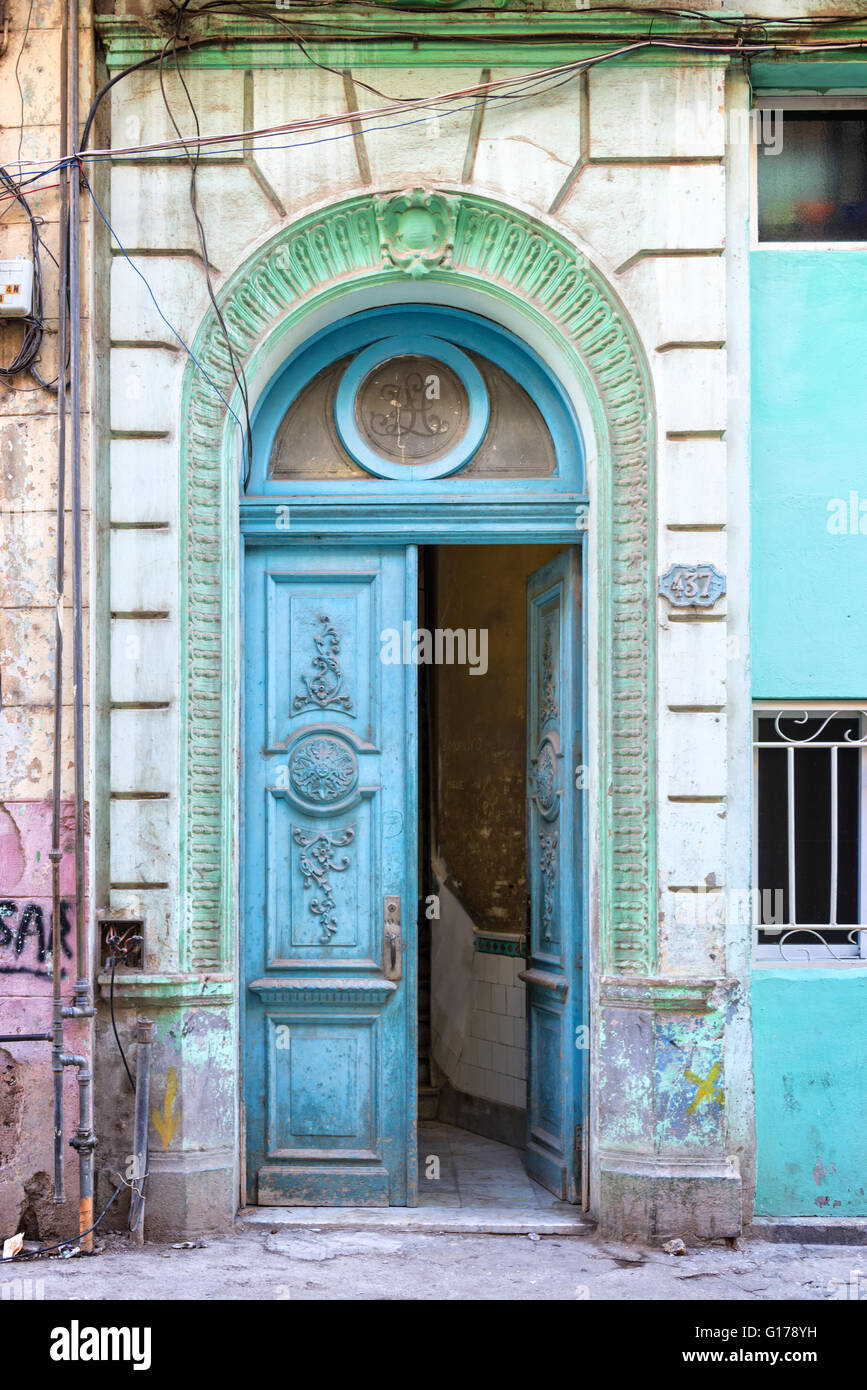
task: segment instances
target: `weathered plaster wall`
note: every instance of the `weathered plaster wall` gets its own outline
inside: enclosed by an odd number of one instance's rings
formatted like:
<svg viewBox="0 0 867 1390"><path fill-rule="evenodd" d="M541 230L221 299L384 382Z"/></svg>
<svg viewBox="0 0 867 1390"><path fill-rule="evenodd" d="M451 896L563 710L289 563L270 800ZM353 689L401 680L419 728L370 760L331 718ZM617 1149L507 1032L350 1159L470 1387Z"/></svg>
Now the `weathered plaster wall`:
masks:
<svg viewBox="0 0 867 1390"><path fill-rule="evenodd" d="M50 863L54 681L53 672L57 482L57 411L55 395L24 375L0 387L0 758L0 1014L3 1033L45 1032L51 1023L51 880ZM66 1150L66 1206L56 1208L50 1199L53 1170L52 1080L49 1043L9 1044L4 1048L0 1159L0 1232L4 1237L25 1226L30 1236L70 1235L78 1229L77 1160L73 1149ZM5 50L0 57L0 164L11 166L16 159L54 162L59 146L60 5L54 0L11 0ZM63 732L61 760L64 997L71 993L74 941L71 580L69 487L66 483L66 592L64 601ZM46 381L56 378L58 278L52 256L58 257L58 192L50 188L29 196L47 250L42 252L46 333L38 365ZM90 374L85 368L82 425L85 570L83 580L84 608L86 734L89 717L89 411L87 396ZM0 259L31 255L30 224L19 203L3 200L0 221ZM81 36L82 109L87 108L93 67L88 7L83 4ZM0 359L8 363L21 344L21 326L0 318ZM78 1103L74 1069L67 1069L64 1088L66 1136L74 1134ZM67 1051L82 1051L84 1034L81 1026L66 1026ZM87 284L83 288L83 341L89 336ZM86 254L89 220L84 204L82 235Z"/></svg>
<svg viewBox="0 0 867 1390"><path fill-rule="evenodd" d="M863 1217L867 1212L867 1092L858 1056L865 1009L865 971L836 968L830 969L777 968L754 972L752 991L755 1040L756 1119L758 1154L757 1216Z"/></svg>
<svg viewBox="0 0 867 1390"><path fill-rule="evenodd" d="M3 1033L49 1032L51 1025L51 941L53 928L51 886L51 803L27 799L0 803L0 1015ZM72 1234L77 1228L77 1158L71 1149L66 1153L64 1178L68 1199L66 1207L53 1206L53 1081L48 1043L6 1043L0 1050L2 1089L0 1100L0 1230L8 1235L25 1227L29 1238ZM61 936L64 995L68 997L75 974L74 946L73 805L65 801L61 842L64 856L61 873ZM79 1109L75 1070L68 1068L64 1078L64 1101L67 1138L73 1134ZM67 1050L82 1052L84 1031L81 1025L66 1025Z"/></svg>

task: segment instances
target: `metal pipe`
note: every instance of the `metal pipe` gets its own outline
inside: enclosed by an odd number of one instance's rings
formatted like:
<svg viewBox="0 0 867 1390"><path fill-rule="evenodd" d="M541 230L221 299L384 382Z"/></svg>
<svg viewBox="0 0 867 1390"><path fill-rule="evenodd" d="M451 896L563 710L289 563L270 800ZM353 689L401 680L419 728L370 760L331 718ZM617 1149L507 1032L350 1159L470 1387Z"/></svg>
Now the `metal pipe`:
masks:
<svg viewBox="0 0 867 1390"><path fill-rule="evenodd" d="M71 1146L79 1153L79 1240L82 1253L93 1254L93 1151L97 1143L92 1123L93 1112L92 1075L89 1058L76 1054L62 1054L60 1060L62 1066L75 1066L78 1070L79 1102L79 1121L75 1136L70 1141Z"/></svg>
<svg viewBox="0 0 867 1390"><path fill-rule="evenodd" d="M144 1215L148 1157L149 1084L154 1023L146 1018L140 1016L137 1020L137 1046L135 1100L134 1161L133 1187L130 1202L129 1227L135 1245L142 1245L144 1238Z"/></svg>
<svg viewBox="0 0 867 1390"><path fill-rule="evenodd" d="M75 821L75 871L76 963L75 1006L80 1008L89 1006L88 934L84 908L85 892L84 857L84 728L83 695L81 434L80 179L74 174L70 181L69 236L70 354L70 395L72 547L73 659L73 722ZM78 148L79 62L78 0L70 0L69 25L69 108L70 132L73 154Z"/></svg>
<svg viewBox="0 0 867 1390"><path fill-rule="evenodd" d="M77 173L70 180L69 232L71 501L72 517L73 697L73 738L75 821L74 859L75 873L76 978L72 1016L85 1018L86 1050L92 1052L92 1013L88 925L85 913L84 818L84 705L83 672L81 441L80 182ZM89 1064L77 1060L79 1088L79 1126L71 1143L79 1153L79 1223L82 1252L93 1253L93 1151L94 1147L92 1079ZM69 0L68 33L69 138L73 155L79 146L79 0Z"/></svg>
<svg viewBox="0 0 867 1390"><path fill-rule="evenodd" d="M63 1022L61 993L62 971L60 918L61 816L63 653L62 608L64 588L65 528L66 375L68 309L68 168L65 163L68 153L68 9L64 2L62 14L60 69L60 204L59 247L60 263L58 355L58 442L54 692L52 846L49 856L52 868L52 1025L54 1205L65 1203L63 1156L63 1067L59 1060L63 1050Z"/></svg>
<svg viewBox="0 0 867 1390"><path fill-rule="evenodd" d="M53 1033L47 1032L45 1033L13 1034L7 1035L0 1035L0 1043L16 1042L17 1041L29 1042L40 1041L53 1041Z"/></svg>

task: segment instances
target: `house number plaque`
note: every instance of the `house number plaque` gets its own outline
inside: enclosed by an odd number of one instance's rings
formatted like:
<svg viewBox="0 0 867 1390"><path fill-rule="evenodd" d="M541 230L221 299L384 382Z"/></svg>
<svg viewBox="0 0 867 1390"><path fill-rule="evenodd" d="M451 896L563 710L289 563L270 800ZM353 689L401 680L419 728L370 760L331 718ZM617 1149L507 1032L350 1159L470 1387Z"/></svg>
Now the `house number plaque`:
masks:
<svg viewBox="0 0 867 1390"><path fill-rule="evenodd" d="M726 590L726 578L711 564L674 564L659 578L659 590L675 607L711 607Z"/></svg>

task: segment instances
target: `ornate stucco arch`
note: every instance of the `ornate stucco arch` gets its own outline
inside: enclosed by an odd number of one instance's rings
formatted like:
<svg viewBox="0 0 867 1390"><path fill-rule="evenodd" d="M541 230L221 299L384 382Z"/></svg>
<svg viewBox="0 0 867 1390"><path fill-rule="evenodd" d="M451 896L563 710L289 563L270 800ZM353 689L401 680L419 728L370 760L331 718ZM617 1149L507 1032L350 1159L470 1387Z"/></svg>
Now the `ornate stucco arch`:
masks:
<svg viewBox="0 0 867 1390"><path fill-rule="evenodd" d="M613 290L585 255L549 225L505 205L474 194L420 191L387 199L365 194L305 215L254 252L220 293L222 313L242 362L260 359L273 339L348 289L389 287L409 276L420 282L446 281L484 290L548 334L583 385L596 428L599 459L597 493L591 503L598 510L600 715L599 884L602 972L647 975L654 969L656 880L654 837L654 418L649 373L636 332ZM233 557L236 542L237 456L231 442L230 418L214 387L231 400L234 386L226 345L212 311L198 333L193 351L210 379L189 363L184 385L181 490L182 566L182 708L181 857L184 912L182 958L187 969L207 973L231 969L235 754Z"/></svg>

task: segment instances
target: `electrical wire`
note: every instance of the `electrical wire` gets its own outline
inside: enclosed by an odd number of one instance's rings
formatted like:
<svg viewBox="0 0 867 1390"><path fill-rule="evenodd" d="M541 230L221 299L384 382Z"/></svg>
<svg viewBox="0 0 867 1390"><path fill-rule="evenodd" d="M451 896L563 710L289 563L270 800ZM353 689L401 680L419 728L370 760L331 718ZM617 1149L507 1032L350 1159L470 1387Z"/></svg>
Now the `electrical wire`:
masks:
<svg viewBox="0 0 867 1390"><path fill-rule="evenodd" d="M179 143L190 166L190 202L199 241L208 294L227 348L230 366L243 404L245 419L245 462L243 486L246 490L251 475L253 456L252 433L248 388L242 364L232 341L216 296L210 272L210 260L204 226L199 212L196 180L204 141L196 107L180 66L178 45L184 41L180 26L190 1L176 7L175 31L164 44L160 56L158 71L161 93L166 111L179 140L168 144L167 148L177 148ZM185 137L181 132L166 91L164 70L169 44L172 48L176 72L195 123L195 137ZM544 73L505 79L501 85L535 89L550 74ZM586 63L560 65L555 73L565 72L562 80L570 80ZM409 103L400 100L392 105L398 109L419 105L414 99ZM483 91L491 84L478 84L475 90ZM422 101L423 108L430 110L432 104ZM302 44L302 50L316 64ZM503 95L516 96L516 92ZM337 69L327 68L336 74ZM378 95L386 96L371 88Z"/></svg>
<svg viewBox="0 0 867 1390"><path fill-rule="evenodd" d="M654 8L650 20L651 29L658 18L690 19L699 24L710 24L734 30L736 34L758 28L762 29L774 25L822 29L856 22L861 16L841 16L825 19L796 16L774 16L752 17L741 14L718 15L704 10L673 6ZM429 7L421 3L410 4L384 3L379 0L346 0L346 4L333 0L305 0L304 9L327 10L333 13L352 12L362 9L380 12L383 16L391 14L413 15L429 11ZM628 5L594 5L585 13L587 18L603 14L612 14L639 21L648 20L648 10ZM230 0L237 12L276 21L275 16L263 10L258 0L249 5L245 0ZM186 10L190 17L222 9L227 0L209 0L204 4ZM489 8L461 7L461 18L488 16ZM442 0L437 8L446 11L456 8L461 0ZM323 28L334 28L309 19L305 14L303 22ZM355 30L370 35L371 30ZM543 24L546 16L539 16Z"/></svg>
<svg viewBox="0 0 867 1390"><path fill-rule="evenodd" d="M30 189L31 193L46 191L60 187L60 183L39 185ZM9 199L21 198L17 186L16 191L12 193L7 193L0 196L0 201L5 201Z"/></svg>
<svg viewBox="0 0 867 1390"><path fill-rule="evenodd" d="M209 384L243 433L243 427L238 416L202 363L164 313L146 277L132 259L102 209L96 197L83 169L80 169L80 176L100 217L123 256L144 285L160 317L204 378Z"/></svg>
<svg viewBox="0 0 867 1390"><path fill-rule="evenodd" d="M293 121L274 126L194 137L190 136L132 146L81 150L78 158L91 160L106 159L118 160L125 156L135 157L165 151L179 150L186 156L189 146L195 143L202 147L220 146L233 141L258 139L297 131L330 128L337 125L368 121L401 112L421 109L432 110L450 102L467 97L509 95L497 89L536 84L547 78L557 78L580 71L649 46L647 41L642 40L604 53L537 71L477 84L436 96L397 100L384 107L361 109ZM24 161L22 167L28 166L30 162ZM40 176L50 171L42 169Z"/></svg>
<svg viewBox="0 0 867 1390"><path fill-rule="evenodd" d="M20 100L20 115L18 149L18 158L20 161L23 140L25 105L24 94L19 75L19 66L29 36L34 0L30 0L24 32L16 59L14 73Z"/></svg>
<svg viewBox="0 0 867 1390"><path fill-rule="evenodd" d="M0 366L0 379L8 387L18 391L22 388L12 387L12 378L28 371L41 389L57 391L57 380L50 384L43 379L36 365L44 337L43 288L40 247L57 263L56 259L42 237L40 229L41 219L36 217L21 189L6 169L0 166L0 187L7 189L0 200L8 204L0 214L1 221L17 202L27 213L31 231L31 255L33 266L33 283L31 313L20 318L25 328L22 343L11 363L7 367ZM24 32L16 59L14 72L20 103L19 137L17 150L19 169L23 143L25 107L25 98L19 72L20 64L30 33L34 0L30 0ZM31 192L46 191L46 186L36 186Z"/></svg>
<svg viewBox="0 0 867 1390"><path fill-rule="evenodd" d="M113 935L108 938L108 942L111 958L110 991L109 995L111 1024L115 1040L126 1074L131 1091L135 1094L135 1083L117 1029L114 1002L114 994L115 974L118 954L126 955L125 938L119 939Z"/></svg>
<svg viewBox="0 0 867 1390"><path fill-rule="evenodd" d="M73 1246L85 1236L95 1231L118 1196L123 1189L124 1184L122 1182L115 1190L111 1197L91 1227L84 1231L79 1232L76 1237L44 1246L38 1251L19 1253L13 1256L0 1257L0 1263L7 1263L38 1259L50 1254L53 1250L61 1250Z"/></svg>
<svg viewBox="0 0 867 1390"><path fill-rule="evenodd" d="M633 43L586 58L534 72L495 80L435 96L398 100L385 107L363 109L298 120L271 127L247 129L206 136L190 136L138 145L90 150L80 149L78 156L69 156L68 164L80 159L118 161L156 154L171 158L171 152L179 149L181 157L188 158L190 147L195 144L200 147L229 146L234 141L260 140L296 131L322 129L337 125L369 121L410 109L432 110L464 97L485 95L487 100L503 99L511 95L506 89L517 84L532 84L570 72L577 72L648 47L665 47L685 51L752 57L773 51L802 54L867 48L867 39L830 44L784 43L769 41L762 43L712 44L656 37L640 39ZM163 56L162 50L115 75L96 96L86 127L89 132L93 110L109 88L131 72L159 61ZM37 161L17 161L19 169L32 168L39 170L33 177L43 177L62 165L40 167ZM184 51L225 41L214 39L197 41L180 39Z"/></svg>
<svg viewBox="0 0 867 1390"><path fill-rule="evenodd" d="M17 352L10 363L0 366L0 379L5 384L11 384L11 379L28 371L41 388L51 390L56 389L56 383L48 383L42 377L36 365L42 345L44 333L42 271L40 256L41 235L38 222L27 200L5 168L0 165L0 187L6 190L7 197L18 202L27 214L30 224L31 255L33 266L32 304L30 313L17 319L24 327L23 339Z"/></svg>
<svg viewBox="0 0 867 1390"><path fill-rule="evenodd" d="M193 10L188 0L174 5L176 29L159 51L114 75L95 96L85 126L79 152L45 169L35 161L17 161L17 184L8 169L3 171L4 202L20 201L28 211L34 243L34 313L26 323L25 342L11 365L0 369L2 379L28 369L43 388L54 389L54 385L44 382L34 366L42 336L40 246L55 259L39 234L39 225L21 191L61 168L76 165L83 176L81 159L131 162L154 153L165 159L185 158L191 167L191 203L201 248L209 296L228 349L230 363L244 409L245 426L218 391L243 433L246 453L245 482L249 479L252 454L248 390L241 363L229 336L212 284L204 229L198 209L195 182L202 150L209 149L226 154L243 153L251 140L269 141L269 149L290 149L352 137L352 130L307 141L273 144L278 136L362 123L370 134L403 128L431 117L463 112L462 98L492 101L520 100L549 91L594 66L648 47L738 55L748 58L768 52L812 53L865 48L865 40L836 43L745 43L743 35L774 24L805 25L792 17L754 22L677 8L654 11L647 36L623 46L565 64L474 85L431 97L393 99L364 83L359 84L387 100L385 106L302 119L277 126L202 136L197 113L180 66L180 52L224 42L224 36L198 40L181 35L182 20L206 12L239 13L268 19L288 31L310 63L340 76L339 70L319 61L311 52L303 35L283 20L237 0L211 0ZM123 76L159 62L161 90L178 139L113 149L84 150L100 100ZM733 28L740 36L736 44L712 44L653 36L653 25L660 16L686 16ZM175 67L196 124L195 136L183 136L169 105L162 75L169 45L172 49ZM219 389L162 312L147 281L129 257L101 210L88 182L90 195L124 255L145 284L162 318L214 389ZM848 21L844 17L807 23L813 33ZM305 19L338 40L347 38L346 30ZM387 123L383 118L412 110L422 110L428 115ZM598 12L631 13L618 6L603 6ZM402 7L370 4L366 8L391 11ZM36 170L25 177L24 169Z"/></svg>
<svg viewBox="0 0 867 1390"><path fill-rule="evenodd" d="M246 490L252 470L253 454L253 440L248 388L243 366L234 346L217 299L210 272L210 262L204 225L198 207L197 175L201 154L200 145L196 142L193 153L184 145L190 169L189 199L199 242L208 295L227 348L231 370L240 394L245 420L243 489ZM183 138L167 95L164 77L164 61L170 41L172 45L176 72L194 120L197 142L202 134L197 110L180 65L177 46L181 38L180 25L190 0L186 0L178 9L174 34L164 45L158 70L160 89L166 111L178 137Z"/></svg>
<svg viewBox="0 0 867 1390"><path fill-rule="evenodd" d="M115 1040L126 1074L131 1091L136 1096L137 1090L118 1032L115 1015L114 996L115 974L118 956L125 961L131 948L143 940L136 932L134 927L130 927L121 937L113 929L106 941L110 952L111 966L109 998L111 1024ZM145 1172L131 1182L121 1178L121 1183L131 1189L127 1228L131 1232L135 1232L142 1218L144 1208L146 1181L148 1175L147 1148L145 1148L144 1162ZM136 1182L141 1182L141 1188L136 1186ZM133 1155L137 1160L139 1155Z"/></svg>

